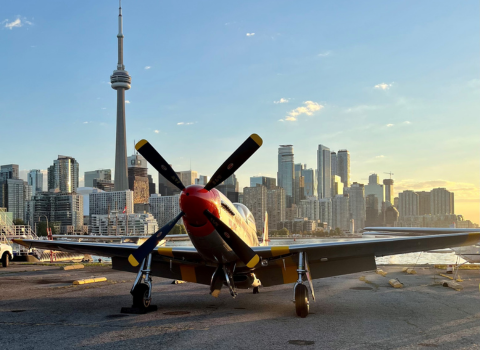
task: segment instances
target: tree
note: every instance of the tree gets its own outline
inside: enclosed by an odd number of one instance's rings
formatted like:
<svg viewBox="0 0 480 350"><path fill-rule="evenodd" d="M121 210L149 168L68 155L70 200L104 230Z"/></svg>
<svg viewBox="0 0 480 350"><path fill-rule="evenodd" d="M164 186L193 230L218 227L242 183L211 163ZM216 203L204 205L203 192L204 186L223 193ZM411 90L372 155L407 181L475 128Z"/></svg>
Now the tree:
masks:
<svg viewBox="0 0 480 350"><path fill-rule="evenodd" d="M18 218L16 219L14 219L13 222L14 225L26 225L24 221L22 219Z"/></svg>
<svg viewBox="0 0 480 350"><path fill-rule="evenodd" d="M288 236L289 234L289 230L286 228L282 228L281 230L277 231L277 234L280 236Z"/></svg>
<svg viewBox="0 0 480 350"><path fill-rule="evenodd" d="M168 234L173 235L183 234L187 234L186 230L184 225L176 224Z"/></svg>
<svg viewBox="0 0 480 350"><path fill-rule="evenodd" d="M45 222L38 222L37 225L37 233L36 231L37 236L47 236L47 223ZM53 224L49 222L48 227L52 230L52 234L57 234L56 230Z"/></svg>
<svg viewBox="0 0 480 350"><path fill-rule="evenodd" d="M341 236L342 236L342 230L341 232L340 228L336 227L338 228L335 228L335 231L336 235Z"/></svg>

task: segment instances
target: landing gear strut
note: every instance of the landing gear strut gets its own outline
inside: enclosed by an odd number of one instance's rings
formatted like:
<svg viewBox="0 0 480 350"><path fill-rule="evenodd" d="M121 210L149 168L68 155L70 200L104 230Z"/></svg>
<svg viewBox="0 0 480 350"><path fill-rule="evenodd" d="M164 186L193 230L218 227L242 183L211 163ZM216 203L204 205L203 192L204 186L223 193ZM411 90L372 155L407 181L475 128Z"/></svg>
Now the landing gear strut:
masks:
<svg viewBox="0 0 480 350"><path fill-rule="evenodd" d="M223 265L223 268L225 276L226 284L228 285L230 292L231 295L234 299L237 295L236 289L233 278L233 274L232 272L235 268L235 266L233 266L233 269L228 268L226 265Z"/></svg>
<svg viewBox="0 0 480 350"><path fill-rule="evenodd" d="M299 252L299 259L297 273L298 271L298 279L294 287L294 298L296 313L298 317L304 318L308 316L309 310L309 302L308 291L307 287L303 283L303 278L307 272L304 267L304 261L305 257L303 252Z"/></svg>
<svg viewBox="0 0 480 350"><path fill-rule="evenodd" d="M130 292L133 298L133 304L131 308L122 308L122 313L132 313L136 314L140 313L144 313L157 310L157 306L151 304L151 300L152 280L150 275L151 269L151 264L152 256L150 253L141 263L134 283Z"/></svg>

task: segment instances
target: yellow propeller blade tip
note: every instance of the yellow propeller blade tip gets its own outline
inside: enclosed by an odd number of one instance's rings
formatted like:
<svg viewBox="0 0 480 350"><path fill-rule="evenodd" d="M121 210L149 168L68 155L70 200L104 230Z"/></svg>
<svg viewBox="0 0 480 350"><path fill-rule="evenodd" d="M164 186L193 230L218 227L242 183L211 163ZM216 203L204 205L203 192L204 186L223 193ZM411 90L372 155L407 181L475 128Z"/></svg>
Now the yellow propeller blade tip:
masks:
<svg viewBox="0 0 480 350"><path fill-rule="evenodd" d="M245 265L249 268L252 268L258 264L259 260L259 256L257 255L256 255Z"/></svg>
<svg viewBox="0 0 480 350"><path fill-rule="evenodd" d="M134 267L138 266L139 264L139 263L132 254L131 254L128 259L129 263Z"/></svg>
<svg viewBox="0 0 480 350"><path fill-rule="evenodd" d="M262 138L258 135L257 134L253 134L249 137L253 140L259 145L257 146L262 146L263 142Z"/></svg>
<svg viewBox="0 0 480 350"><path fill-rule="evenodd" d="M137 151L141 148L146 144L148 143L148 141L144 139L140 140L135 146L135 148Z"/></svg>

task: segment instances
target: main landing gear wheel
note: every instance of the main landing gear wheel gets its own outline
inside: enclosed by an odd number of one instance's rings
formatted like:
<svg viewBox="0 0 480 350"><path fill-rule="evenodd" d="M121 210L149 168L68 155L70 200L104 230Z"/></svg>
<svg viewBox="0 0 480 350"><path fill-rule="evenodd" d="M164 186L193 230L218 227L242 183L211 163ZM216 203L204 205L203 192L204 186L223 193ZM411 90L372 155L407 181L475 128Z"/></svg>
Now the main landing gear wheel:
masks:
<svg viewBox="0 0 480 350"><path fill-rule="evenodd" d="M253 287L253 294L258 294L259 292L259 287Z"/></svg>
<svg viewBox="0 0 480 350"><path fill-rule="evenodd" d="M297 316L298 316L302 318L308 317L307 316L309 312L309 306L308 291L306 286L302 284L298 284L295 289L295 307Z"/></svg>
<svg viewBox="0 0 480 350"><path fill-rule="evenodd" d="M144 309L148 308L150 306L151 300L149 297L149 287L146 283L141 283L136 286L132 292L133 298L133 307Z"/></svg>
<svg viewBox="0 0 480 350"><path fill-rule="evenodd" d="M7 267L9 266L10 257L8 253L4 253L1 260L2 260L2 266L6 268Z"/></svg>

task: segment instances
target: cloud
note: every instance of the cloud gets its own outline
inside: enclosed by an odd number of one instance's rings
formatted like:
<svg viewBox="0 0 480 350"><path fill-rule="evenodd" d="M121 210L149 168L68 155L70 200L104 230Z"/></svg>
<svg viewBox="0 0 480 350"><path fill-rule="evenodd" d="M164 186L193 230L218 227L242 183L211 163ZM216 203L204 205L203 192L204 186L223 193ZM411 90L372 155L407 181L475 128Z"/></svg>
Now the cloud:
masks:
<svg viewBox="0 0 480 350"><path fill-rule="evenodd" d="M375 157L377 159L381 159L386 157L384 155L380 155Z"/></svg>
<svg viewBox="0 0 480 350"><path fill-rule="evenodd" d="M125 101L126 104L130 104L130 101L128 100Z"/></svg>
<svg viewBox="0 0 480 350"><path fill-rule="evenodd" d="M6 19L5 20L1 22L1 24L5 24L4 27L11 30L14 28L19 28L25 25L25 24L29 25L33 25L33 23L25 18L26 17L22 18L19 16L14 20L10 22L8 21L10 20Z"/></svg>
<svg viewBox="0 0 480 350"><path fill-rule="evenodd" d="M288 103L290 99L286 98L281 98L280 100L276 101L273 102L276 104Z"/></svg>
<svg viewBox="0 0 480 350"><path fill-rule="evenodd" d="M332 52L330 51L326 51L317 55L319 56L317 57L326 57L330 55L331 55Z"/></svg>
<svg viewBox="0 0 480 350"><path fill-rule="evenodd" d="M151 69L151 66L145 66L144 69L147 70Z"/></svg>
<svg viewBox="0 0 480 350"><path fill-rule="evenodd" d="M103 110L106 110L106 108L104 107L100 108Z"/></svg>
<svg viewBox="0 0 480 350"><path fill-rule="evenodd" d="M304 102L305 106L298 107L288 113L288 114L285 118L286 121L296 121L298 116L304 114L311 116L315 112L320 110L324 108L324 106L312 101L306 101Z"/></svg>
<svg viewBox="0 0 480 350"><path fill-rule="evenodd" d="M86 121L84 122L82 123L84 124L88 124L90 122Z"/></svg>
<svg viewBox="0 0 480 350"><path fill-rule="evenodd" d="M154 131L157 135L159 132L159 130L154 130Z"/></svg>
<svg viewBox="0 0 480 350"><path fill-rule="evenodd" d="M254 33L246 33L246 36L249 37L253 36L256 34Z"/></svg>
<svg viewBox="0 0 480 350"><path fill-rule="evenodd" d="M409 121L404 121L403 124L409 125L412 123Z"/></svg>
<svg viewBox="0 0 480 350"><path fill-rule="evenodd" d="M193 122L181 122L177 123L177 125L191 125L195 123Z"/></svg>
<svg viewBox="0 0 480 350"><path fill-rule="evenodd" d="M391 89L389 88L393 86L393 83L388 84L384 83L380 83L382 84L378 84L374 86L375 89L386 90Z"/></svg>
<svg viewBox="0 0 480 350"><path fill-rule="evenodd" d="M358 105L360 106L351 107L346 109L345 112L348 113L360 113L373 110L376 110L380 108L380 106L372 105Z"/></svg>
<svg viewBox="0 0 480 350"><path fill-rule="evenodd" d="M388 124L385 126L390 127L394 126L394 124Z"/></svg>

